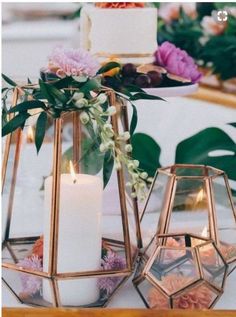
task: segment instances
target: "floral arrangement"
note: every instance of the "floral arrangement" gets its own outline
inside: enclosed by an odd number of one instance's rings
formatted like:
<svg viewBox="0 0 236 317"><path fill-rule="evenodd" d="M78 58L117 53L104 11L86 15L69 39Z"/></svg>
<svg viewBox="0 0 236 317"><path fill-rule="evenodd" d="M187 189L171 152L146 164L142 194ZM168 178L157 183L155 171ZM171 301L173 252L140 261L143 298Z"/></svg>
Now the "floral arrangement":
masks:
<svg viewBox="0 0 236 317"><path fill-rule="evenodd" d="M47 123L50 118L55 119L60 117L66 112L71 112L75 111L79 113L81 122L93 141L92 146L98 148L104 157L104 163L107 173L104 173L104 187L109 180L114 165L118 171L122 165L126 166L131 180L126 185L132 189L131 197L137 197L144 198L144 190L147 184L152 181L146 172L140 169L138 160L132 159L132 147L128 142L134 132L137 122L137 111L133 101L141 99L162 99L148 94L138 87L134 85L129 89L128 87L114 90L116 87L108 88L114 91L118 100L126 99L133 106L133 116L131 120L130 131L125 131L118 135L116 135L111 124L111 117L116 114L116 107L110 104L106 92L109 89L103 85L103 74L117 67L117 63L111 62L99 68L98 61L86 51L79 49L67 49L57 46L50 56L47 67L42 70L38 85L29 84L28 86L21 88L25 96L25 100L11 109L7 109L6 104L8 93L14 89L17 85L14 81L3 75L4 80L12 87L7 87L3 88L3 118L5 119L3 123L2 133L3 137L20 127L24 129L27 120L32 116L37 115L38 117L35 130L35 144L38 153L45 137L45 132ZM9 119L9 114L14 114L13 118ZM34 115L28 111L34 109Z"/></svg>
<svg viewBox="0 0 236 317"><path fill-rule="evenodd" d="M32 248L30 255L19 261L17 265L22 268L29 269L33 271L43 271L43 235L40 238L36 240ZM104 243L103 242L102 249L101 269L106 270L116 270L118 271L126 268L126 261L124 257L113 250ZM42 278L25 273L21 273L20 275L22 287L21 297L30 297L41 293L42 283ZM123 277L103 277L98 279L98 286L101 291L102 295L106 296L111 294L116 288L123 279Z"/></svg>

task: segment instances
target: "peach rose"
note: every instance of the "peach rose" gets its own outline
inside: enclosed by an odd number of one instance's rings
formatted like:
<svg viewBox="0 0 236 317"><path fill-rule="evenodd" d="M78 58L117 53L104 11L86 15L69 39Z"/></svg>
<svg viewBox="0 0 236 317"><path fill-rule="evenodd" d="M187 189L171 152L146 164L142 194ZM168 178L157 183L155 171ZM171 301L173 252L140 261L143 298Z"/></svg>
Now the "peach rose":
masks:
<svg viewBox="0 0 236 317"><path fill-rule="evenodd" d="M174 20L178 20L180 15L180 9L182 5L182 7L186 15L187 15L193 19L195 19L197 15L196 8L196 4L194 3L169 3L165 4L163 3L160 8L159 12L159 16L165 21L169 23Z"/></svg>
<svg viewBox="0 0 236 317"><path fill-rule="evenodd" d="M227 25L227 22L221 23L217 23L213 17L211 16L204 16L202 20L201 25L203 28L206 34L213 35L219 35L223 33Z"/></svg>

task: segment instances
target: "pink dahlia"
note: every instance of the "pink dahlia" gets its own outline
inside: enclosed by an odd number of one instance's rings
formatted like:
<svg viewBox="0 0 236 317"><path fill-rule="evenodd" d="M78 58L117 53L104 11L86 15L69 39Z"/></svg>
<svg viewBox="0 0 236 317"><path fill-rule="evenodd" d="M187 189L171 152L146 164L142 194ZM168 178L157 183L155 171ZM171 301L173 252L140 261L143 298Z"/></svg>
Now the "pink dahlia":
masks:
<svg viewBox="0 0 236 317"><path fill-rule="evenodd" d="M125 269L126 265L126 263L125 258L119 255L115 252L109 250L102 260L102 266L103 270L120 270ZM98 284L100 289L104 291L106 291L107 294L111 294L121 281L122 281L123 277L103 277L98 280Z"/></svg>
<svg viewBox="0 0 236 317"><path fill-rule="evenodd" d="M26 273L21 273L20 275L22 286L22 290L24 295L32 296L33 295L38 292L41 288L42 280L40 277ZM20 267L37 271L43 271L42 263L41 259L37 256L33 255L33 256L25 258L25 259L19 261L17 265Z"/></svg>
<svg viewBox="0 0 236 317"><path fill-rule="evenodd" d="M83 49L76 49L70 48L56 47L53 51L49 58L48 71L56 74L57 76L62 78L68 76L86 76L91 77L95 76L99 68L99 63L90 53Z"/></svg>
<svg viewBox="0 0 236 317"><path fill-rule="evenodd" d="M178 48L173 44L167 41L166 40L159 48L155 53L156 64L165 67L168 72L175 75L182 77L189 80L193 83L197 82L201 79L202 75L198 70L198 68L193 59L193 58L188 55L187 52Z"/></svg>

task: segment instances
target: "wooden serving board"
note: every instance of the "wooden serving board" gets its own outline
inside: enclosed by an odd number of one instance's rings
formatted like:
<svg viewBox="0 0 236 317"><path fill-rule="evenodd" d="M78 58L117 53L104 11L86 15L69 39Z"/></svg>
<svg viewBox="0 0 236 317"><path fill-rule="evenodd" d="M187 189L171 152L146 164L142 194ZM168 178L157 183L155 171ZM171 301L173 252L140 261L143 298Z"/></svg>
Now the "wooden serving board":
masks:
<svg viewBox="0 0 236 317"><path fill-rule="evenodd" d="M32 308L3 308L2 315L4 317L119 317L183 317L236 317L236 311L218 310L167 310L159 311L155 310L139 309L69 309L53 308L49 309L45 308L36 309Z"/></svg>

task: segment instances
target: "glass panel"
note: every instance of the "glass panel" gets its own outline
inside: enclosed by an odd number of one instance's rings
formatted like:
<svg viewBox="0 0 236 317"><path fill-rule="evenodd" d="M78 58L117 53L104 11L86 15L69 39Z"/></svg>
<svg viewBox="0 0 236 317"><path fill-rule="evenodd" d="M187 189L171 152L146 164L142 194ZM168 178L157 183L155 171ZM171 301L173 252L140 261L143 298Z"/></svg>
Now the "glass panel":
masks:
<svg viewBox="0 0 236 317"><path fill-rule="evenodd" d="M109 276L100 278L96 277L71 279L69 280L58 280L58 289L60 298L61 306L76 307L80 306L87 307L95 307L104 305L108 298L114 291L124 280L127 277L121 276Z"/></svg>
<svg viewBox="0 0 236 317"><path fill-rule="evenodd" d="M49 280L45 278L27 273L23 273L21 272L3 268L2 273L3 279L8 285L15 293L20 300L25 304L40 306L46 306L48 307L53 306L52 294L52 290L50 287ZM47 297L44 296L43 291L44 287L48 289Z"/></svg>
<svg viewBox="0 0 236 317"><path fill-rule="evenodd" d="M145 280L141 282L138 286L138 288L145 300L145 301L150 308L155 309L168 309L170 308L170 304L169 297L162 292L159 288L153 286L149 281L145 279Z"/></svg>
<svg viewBox="0 0 236 317"><path fill-rule="evenodd" d="M208 206L205 185L204 181L197 179L178 179L172 209L170 216L170 221L169 225L168 232L184 232L193 233L207 237L208 222Z"/></svg>
<svg viewBox="0 0 236 317"><path fill-rule="evenodd" d="M220 249L225 259L229 262L233 259L236 259L236 215L234 215L234 212L230 203L229 193L228 193L224 177L222 176L217 176L213 181L213 188L215 205L217 222L219 238L220 242Z"/></svg>
<svg viewBox="0 0 236 317"><path fill-rule="evenodd" d="M189 288L188 288L176 296L173 296L173 308L178 309L206 309L210 308L212 304L216 299L219 294L208 287L205 283L200 283L202 284Z"/></svg>
<svg viewBox="0 0 236 317"><path fill-rule="evenodd" d="M177 176L189 176L187 177L196 176L204 176L208 175L207 172L207 168L197 166L193 167L187 166L181 167L177 166L176 168L175 166L170 170L172 170L172 174L173 173Z"/></svg>
<svg viewBox="0 0 236 317"><path fill-rule="evenodd" d="M222 288L226 271L226 267L221 257L216 249L213 244L209 242L203 246L198 246L200 258L200 262L201 264L204 277L205 280L219 288Z"/></svg>
<svg viewBox="0 0 236 317"><path fill-rule="evenodd" d="M199 272L196 260L191 250L183 248L160 247L155 259L151 267L150 271L155 278L160 287L164 289L167 293L172 294L176 292L190 284L199 278Z"/></svg>
<svg viewBox="0 0 236 317"><path fill-rule="evenodd" d="M169 197L170 177L160 172L154 182L153 187L151 190L150 196L146 204L146 209L141 222L142 234L143 242L143 246L146 247L156 233L157 233L159 217L164 207L165 202Z"/></svg>
<svg viewBox="0 0 236 317"><path fill-rule="evenodd" d="M37 154L34 142L34 138L37 115L33 118L35 119L28 120L22 134L22 138L20 155L18 160L18 167L16 176L16 180L12 210L12 217L10 227L10 238L17 237L27 237L36 236L42 234L43 226L43 179L50 174L52 170L52 149L53 149L51 129L51 124L49 121L46 133L45 140L38 155ZM14 132L10 146L10 150L5 185L3 193L3 222L6 222L7 213L9 206L9 195L11 191L11 185L13 173L14 157L17 146L17 133Z"/></svg>

